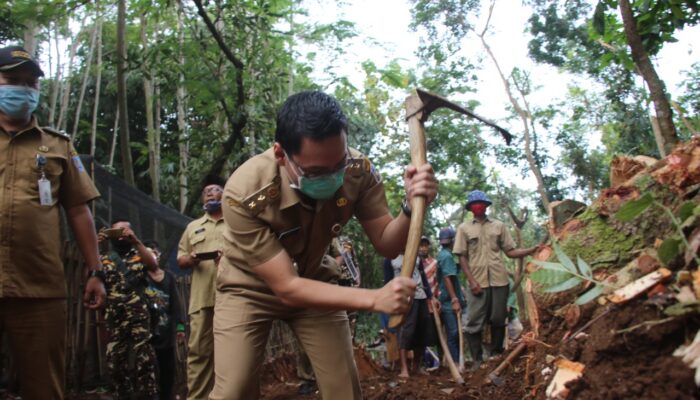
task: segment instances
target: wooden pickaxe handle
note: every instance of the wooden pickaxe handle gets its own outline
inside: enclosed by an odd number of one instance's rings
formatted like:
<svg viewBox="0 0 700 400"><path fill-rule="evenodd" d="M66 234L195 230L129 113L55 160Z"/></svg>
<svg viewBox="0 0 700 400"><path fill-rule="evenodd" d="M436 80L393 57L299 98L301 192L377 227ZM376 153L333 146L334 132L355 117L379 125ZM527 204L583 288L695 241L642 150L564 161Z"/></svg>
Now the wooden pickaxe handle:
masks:
<svg viewBox="0 0 700 400"><path fill-rule="evenodd" d="M448 364L448 367L452 376L456 383L460 384L460 385L465 383L458 369L453 360L448 346L443 331L441 320L438 314L439 312L438 310L434 310L433 315L434 317L439 340L443 353Z"/></svg>
<svg viewBox="0 0 700 400"><path fill-rule="evenodd" d="M422 111L423 103L417 94L415 92L406 99L406 112L409 117L408 120L411 160L412 165L417 168L427 163L426 145ZM425 197L419 196L413 196L411 200L411 218L409 228L408 236L405 248L401 272L400 276L405 277L412 278L416 260L418 248L422 234L424 220L426 208L426 201ZM404 320L404 314L397 314L390 317L388 327L395 328L401 325Z"/></svg>
<svg viewBox="0 0 700 400"><path fill-rule="evenodd" d="M463 332L462 327L461 312L455 312L457 317L458 326L459 344L459 366L461 369L464 365L464 343Z"/></svg>

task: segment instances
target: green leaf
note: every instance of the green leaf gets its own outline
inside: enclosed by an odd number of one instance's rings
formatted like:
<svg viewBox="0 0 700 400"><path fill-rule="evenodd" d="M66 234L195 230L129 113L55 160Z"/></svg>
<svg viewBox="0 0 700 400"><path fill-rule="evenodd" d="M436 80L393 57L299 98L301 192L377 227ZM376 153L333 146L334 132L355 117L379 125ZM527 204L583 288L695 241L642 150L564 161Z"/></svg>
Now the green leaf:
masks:
<svg viewBox="0 0 700 400"><path fill-rule="evenodd" d="M599 35L603 35L605 31L605 11L606 7L603 1L599 1L595 9L592 22L593 26L595 30Z"/></svg>
<svg viewBox="0 0 700 400"><path fill-rule="evenodd" d="M672 237L673 238L667 238L661 245L658 250L659 259L662 263L666 265L670 262L680 254L682 245L683 243L681 239Z"/></svg>
<svg viewBox="0 0 700 400"><path fill-rule="evenodd" d="M681 222L681 223L688 219L689 217L693 215L695 207L696 207L695 203L693 201L689 201L685 203L679 208L678 215Z"/></svg>
<svg viewBox="0 0 700 400"><path fill-rule="evenodd" d="M664 314L671 316L680 316L693 313L700 313L700 302L696 301L691 301L693 302L679 303L675 304L664 309Z"/></svg>
<svg viewBox="0 0 700 400"><path fill-rule="evenodd" d="M530 278L534 281L543 285L546 287L550 287L561 283L571 278L571 275L567 272L545 269L540 269L530 274Z"/></svg>
<svg viewBox="0 0 700 400"><path fill-rule="evenodd" d="M654 200L653 196L649 193L645 193L643 196L635 200L631 200L626 203L617 211L616 216L617 219L622 222L628 222L640 215L643 212L652 204Z"/></svg>
<svg viewBox="0 0 700 400"><path fill-rule="evenodd" d="M532 260L532 262L539 266L540 266L544 269L556 271L561 272L570 273L572 272L568 270L563 266L559 263L549 262L537 260Z"/></svg>
<svg viewBox="0 0 700 400"><path fill-rule="evenodd" d="M577 262L580 273L584 276L592 279L592 270L590 266L579 256L577 258Z"/></svg>
<svg viewBox="0 0 700 400"><path fill-rule="evenodd" d="M576 267L570 258L568 257L557 243L554 243L553 247L557 256L559 261L560 261L561 265L573 274L577 273Z"/></svg>
<svg viewBox="0 0 700 400"><path fill-rule="evenodd" d="M586 304L587 303L595 299L600 295L602 294L603 290L603 286L601 285L597 285L579 297L575 302L575 304L580 305Z"/></svg>
<svg viewBox="0 0 700 400"><path fill-rule="evenodd" d="M553 293L565 291L573 288L579 285L583 281L578 277L575 276L563 282L546 288L543 292Z"/></svg>

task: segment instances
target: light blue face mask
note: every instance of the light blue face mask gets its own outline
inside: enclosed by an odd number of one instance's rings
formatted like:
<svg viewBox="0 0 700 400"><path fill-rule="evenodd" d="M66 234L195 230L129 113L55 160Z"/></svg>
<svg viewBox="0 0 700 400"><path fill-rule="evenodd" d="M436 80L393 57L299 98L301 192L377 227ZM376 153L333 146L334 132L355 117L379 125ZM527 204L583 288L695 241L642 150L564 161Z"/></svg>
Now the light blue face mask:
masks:
<svg viewBox="0 0 700 400"><path fill-rule="evenodd" d="M317 200L325 200L331 198L339 188L343 185L345 169L341 169L341 170L332 174L310 178L300 175L298 188L301 192L310 197Z"/></svg>
<svg viewBox="0 0 700 400"><path fill-rule="evenodd" d="M0 85L0 111L12 119L19 120L28 120L36 109L39 101L39 90L25 86L7 85Z"/></svg>

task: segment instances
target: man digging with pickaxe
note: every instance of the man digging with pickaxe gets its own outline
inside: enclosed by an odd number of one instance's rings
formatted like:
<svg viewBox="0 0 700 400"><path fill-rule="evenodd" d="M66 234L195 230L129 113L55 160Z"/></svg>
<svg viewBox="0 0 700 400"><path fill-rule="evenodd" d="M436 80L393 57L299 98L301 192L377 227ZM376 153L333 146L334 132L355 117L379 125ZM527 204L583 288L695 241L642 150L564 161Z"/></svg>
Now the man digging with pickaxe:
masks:
<svg viewBox="0 0 700 400"><path fill-rule="evenodd" d="M509 145L512 136L506 130L460 106L436 95L417 89L415 93L406 99L406 110L409 132L412 166L419 168L427 163L427 158L425 140L424 124L431 112L439 108L448 108L476 119L498 130ZM426 208L426 199L420 196L414 196L411 201L411 219L401 273L401 277L411 277L413 273L418 247L422 232ZM450 352L441 328L441 321L438 313L433 313L438 329L438 334L441 346L450 371L456 382L460 384L464 382ZM404 314L396 314L390 319L389 326L393 328L403 324Z"/></svg>

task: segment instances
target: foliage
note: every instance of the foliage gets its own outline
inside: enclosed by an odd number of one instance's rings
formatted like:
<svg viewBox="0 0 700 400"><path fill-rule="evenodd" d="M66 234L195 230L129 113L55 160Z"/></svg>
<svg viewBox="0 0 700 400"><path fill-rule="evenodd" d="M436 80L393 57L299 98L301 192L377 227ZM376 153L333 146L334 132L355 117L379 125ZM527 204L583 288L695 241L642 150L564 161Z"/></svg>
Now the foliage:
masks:
<svg viewBox="0 0 700 400"><path fill-rule="evenodd" d="M678 208L677 215L669 208L655 198L652 193L647 192L638 198L627 202L619 209L615 215L618 220L624 222L629 222L636 218L652 206L662 210L668 217L676 228L676 233L666 238L658 248L658 253L659 259L662 263L667 265L670 263L686 249L692 248L691 247L682 228L686 225L694 223L700 213L700 206L691 201L685 202ZM695 262L700 266L700 259L694 254Z"/></svg>
<svg viewBox="0 0 700 400"><path fill-rule="evenodd" d="M561 292L575 288L585 282L595 285L576 300L575 304L584 304L593 300L602 294L603 288L607 285L603 282L594 280L591 267L582 259L579 256L576 264L565 254L556 242L553 246L559 262L559 263L550 262L535 260L532 261L541 267L541 268L529 275L532 280L545 286L544 292L553 293Z"/></svg>

